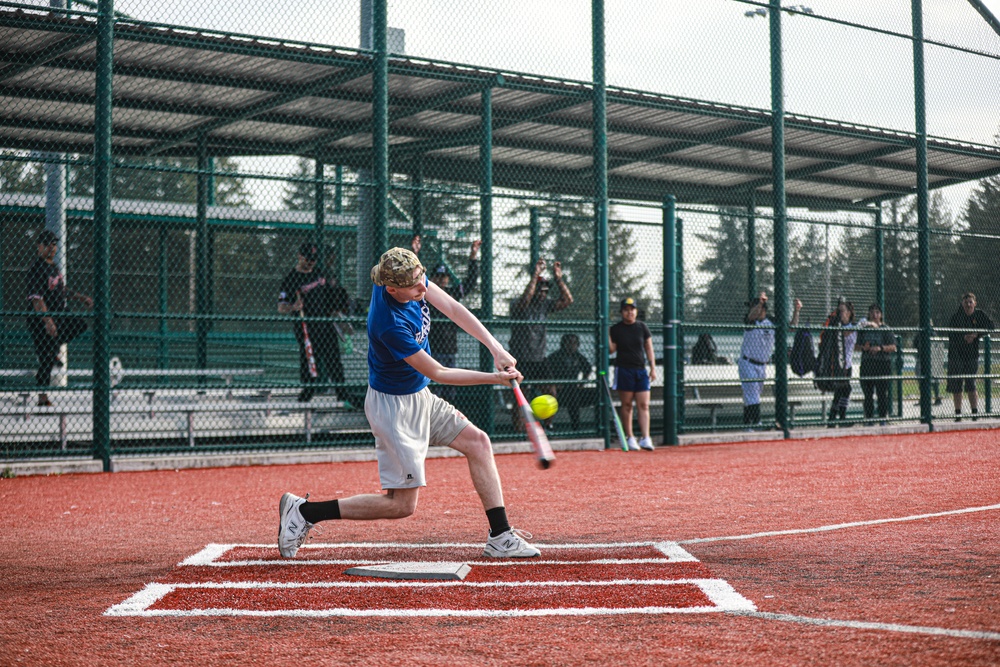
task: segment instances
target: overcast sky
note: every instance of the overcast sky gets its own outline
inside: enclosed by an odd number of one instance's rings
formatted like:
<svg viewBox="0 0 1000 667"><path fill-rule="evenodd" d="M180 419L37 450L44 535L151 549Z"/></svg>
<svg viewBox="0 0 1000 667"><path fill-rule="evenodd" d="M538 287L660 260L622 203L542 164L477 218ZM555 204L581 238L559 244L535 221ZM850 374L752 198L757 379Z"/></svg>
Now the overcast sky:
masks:
<svg viewBox="0 0 1000 667"><path fill-rule="evenodd" d="M732 0L606 0L607 78L610 85L763 108L769 107L768 22L762 17L744 16L755 7ZM501 3L481 3L464 0L390 0L388 24L405 30L407 54L515 71L584 80L591 78L590 0L506 0ZM910 42L800 16L788 16L784 23L787 111L908 131L913 131L911 49ZM924 0L925 37L997 55L991 60L927 46L928 127L930 134L981 143L992 143L999 126L997 113L1000 84L1000 40L966 0ZM147 0L120 0L115 7L129 15L156 21L345 46L358 45L360 0L333 0L311 3L295 0L231 3L176 0L166 3ZM820 15L904 33L911 31L909 0L813 0L804 4ZM986 0L985 4L1000 16L1000 0Z"/></svg>
<svg viewBox="0 0 1000 667"><path fill-rule="evenodd" d="M747 17L756 7L736 0L605 0L608 85L765 109L770 106L768 21L761 16ZM389 0L389 26L405 29L406 54L505 70L589 81L592 72L590 0L506 0L494 4L461 0ZM783 21L786 109L790 113L913 132L912 44L907 40L842 26L810 17L790 15ZM931 45L926 46L927 125L929 134L966 142L994 145L1000 124L1000 39L966 0L923 0L925 37L994 56L980 57ZM230 2L119 0L115 9L133 17L156 22L349 47L359 45L359 0L279 0ZM910 0L802 0L817 15L907 34L911 31ZM956 211L967 196L968 186L946 192ZM1000 0L983 0L994 15L1000 17Z"/></svg>

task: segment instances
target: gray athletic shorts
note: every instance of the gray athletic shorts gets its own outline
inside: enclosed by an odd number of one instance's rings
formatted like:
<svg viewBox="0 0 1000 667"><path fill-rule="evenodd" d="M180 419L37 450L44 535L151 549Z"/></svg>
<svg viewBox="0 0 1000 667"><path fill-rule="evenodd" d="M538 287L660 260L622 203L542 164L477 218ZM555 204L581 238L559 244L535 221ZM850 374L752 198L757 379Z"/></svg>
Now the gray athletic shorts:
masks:
<svg viewBox="0 0 1000 667"><path fill-rule="evenodd" d="M424 463L429 445L450 445L464 428L472 423L452 405L434 394L426 387L417 393L402 395L386 394L373 389L369 385L365 402L365 412L375 438L381 485L383 489L415 488L426 486Z"/></svg>

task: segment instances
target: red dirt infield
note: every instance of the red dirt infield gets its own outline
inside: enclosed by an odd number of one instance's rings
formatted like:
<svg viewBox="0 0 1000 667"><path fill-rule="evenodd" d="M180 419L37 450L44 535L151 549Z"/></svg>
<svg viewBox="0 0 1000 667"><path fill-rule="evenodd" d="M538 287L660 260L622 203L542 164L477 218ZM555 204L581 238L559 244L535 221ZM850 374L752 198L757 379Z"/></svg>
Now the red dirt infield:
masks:
<svg viewBox="0 0 1000 667"><path fill-rule="evenodd" d="M498 456L509 515L544 552L536 562L490 563L481 554L487 524L462 459L431 459L416 515L394 523L327 522L294 561L282 561L273 548L278 499L285 490L324 499L378 490L374 462L0 479L5 512L0 557L5 582L0 602L0 665L318 664L323 665L568 665L716 665L998 665L1000 656L1000 431L968 432L676 447L647 452L562 452L552 470L540 471L529 454ZM465 561L473 568L464 582L405 582L343 575L352 562Z"/></svg>

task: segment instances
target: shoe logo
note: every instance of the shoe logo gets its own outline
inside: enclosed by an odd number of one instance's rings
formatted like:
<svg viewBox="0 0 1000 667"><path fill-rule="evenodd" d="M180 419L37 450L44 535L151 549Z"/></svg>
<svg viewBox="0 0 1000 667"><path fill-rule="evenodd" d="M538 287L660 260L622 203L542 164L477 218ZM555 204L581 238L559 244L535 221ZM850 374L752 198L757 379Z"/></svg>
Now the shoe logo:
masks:
<svg viewBox="0 0 1000 667"><path fill-rule="evenodd" d="M508 539L504 541L502 545L505 550L508 550L512 549L515 543L513 541Z"/></svg>

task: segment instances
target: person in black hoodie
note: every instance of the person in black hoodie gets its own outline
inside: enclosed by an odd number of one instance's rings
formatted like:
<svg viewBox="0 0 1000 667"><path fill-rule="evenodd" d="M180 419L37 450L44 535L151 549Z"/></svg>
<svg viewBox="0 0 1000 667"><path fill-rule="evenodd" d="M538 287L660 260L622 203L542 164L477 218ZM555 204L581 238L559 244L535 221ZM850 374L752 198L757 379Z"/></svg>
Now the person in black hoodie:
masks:
<svg viewBox="0 0 1000 667"><path fill-rule="evenodd" d="M955 414L955 421L960 421L962 410L962 394L963 388L968 395L973 421L978 417L978 398L976 384L978 372L979 340L983 333L994 329L994 323L983 311L976 308L977 302L976 297L971 291L962 295L959 308L949 321L949 343L947 373L948 377L946 389L953 394Z"/></svg>

